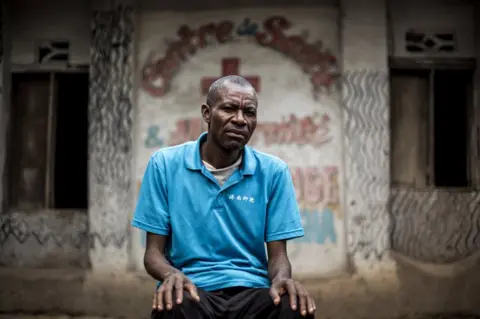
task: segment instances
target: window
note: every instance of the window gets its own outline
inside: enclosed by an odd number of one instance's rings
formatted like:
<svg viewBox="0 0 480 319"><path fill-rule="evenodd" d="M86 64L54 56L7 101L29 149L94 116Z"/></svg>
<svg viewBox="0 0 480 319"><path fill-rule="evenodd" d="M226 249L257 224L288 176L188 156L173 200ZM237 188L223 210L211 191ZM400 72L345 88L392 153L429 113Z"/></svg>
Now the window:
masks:
<svg viewBox="0 0 480 319"><path fill-rule="evenodd" d="M20 209L25 210L51 208L66 209L80 209L87 208L88 112L88 73L40 73L12 75L12 99L7 175L8 179L7 202L10 209Z"/></svg>
<svg viewBox="0 0 480 319"><path fill-rule="evenodd" d="M427 69L391 69L391 172L392 184L418 188L427 187L469 187L472 183L471 168L472 163L471 159L472 149L470 145L472 128L475 122L471 120L473 116L472 103L473 92L472 88L473 70L469 69L452 69L431 68Z"/></svg>

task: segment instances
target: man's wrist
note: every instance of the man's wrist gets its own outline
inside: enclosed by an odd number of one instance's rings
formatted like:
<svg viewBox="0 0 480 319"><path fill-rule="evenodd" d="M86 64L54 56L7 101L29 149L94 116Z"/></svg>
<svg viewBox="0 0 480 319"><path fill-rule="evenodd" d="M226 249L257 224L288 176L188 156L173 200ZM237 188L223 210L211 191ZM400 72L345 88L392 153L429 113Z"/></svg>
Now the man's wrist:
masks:
<svg viewBox="0 0 480 319"><path fill-rule="evenodd" d="M174 268L170 266L170 269L167 269L161 273L161 280L163 281L168 277L175 274L180 273L180 271L179 270Z"/></svg>
<svg viewBox="0 0 480 319"><path fill-rule="evenodd" d="M272 284L276 282L280 282L291 279L291 276L289 276L286 274L275 274L277 275L273 276L271 280Z"/></svg>

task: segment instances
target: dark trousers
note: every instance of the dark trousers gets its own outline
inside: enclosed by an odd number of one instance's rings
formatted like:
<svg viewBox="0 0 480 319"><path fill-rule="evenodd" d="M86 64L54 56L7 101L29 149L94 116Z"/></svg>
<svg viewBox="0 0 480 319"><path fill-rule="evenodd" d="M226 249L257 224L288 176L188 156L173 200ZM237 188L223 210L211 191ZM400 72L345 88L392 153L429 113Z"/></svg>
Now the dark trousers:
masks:
<svg viewBox="0 0 480 319"><path fill-rule="evenodd" d="M152 310L151 319L254 319L290 319L303 318L314 319L314 316L308 315L305 317L301 316L298 305L296 312L291 309L288 295L282 295L280 305L275 305L269 293L269 288L263 288L255 289L253 288L234 287L211 292L208 292L198 289L200 299L199 303L193 300L188 292L184 292L184 296L182 304L178 305L174 305L172 310L168 311L164 310L162 311Z"/></svg>

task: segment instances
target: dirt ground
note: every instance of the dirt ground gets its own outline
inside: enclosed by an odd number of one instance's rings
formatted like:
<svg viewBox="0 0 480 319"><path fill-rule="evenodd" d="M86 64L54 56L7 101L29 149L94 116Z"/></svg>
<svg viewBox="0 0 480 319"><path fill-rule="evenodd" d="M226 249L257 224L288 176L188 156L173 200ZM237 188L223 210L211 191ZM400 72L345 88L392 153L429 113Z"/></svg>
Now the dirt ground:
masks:
<svg viewBox="0 0 480 319"><path fill-rule="evenodd" d="M480 319L480 315L467 314L457 313L443 313L439 314L420 314L411 316L401 317L397 317L394 319ZM78 317L73 316L65 316L33 315L11 314L0 314L0 319L119 319L119 318L82 316ZM141 319L139 318L121 318L124 319Z"/></svg>
<svg viewBox="0 0 480 319"><path fill-rule="evenodd" d="M375 276L369 275L340 276L326 280L305 280L306 287L315 298L319 309L318 318L327 319L480 319L480 308L478 293L480 289L480 279L478 268L473 267L456 275L446 276L437 276L421 271L406 263L402 264L398 263L394 272L388 269L375 270ZM0 273L0 319L148 319L152 294L156 284L151 280L134 273L110 274L88 272L84 273L62 272L58 270L27 272L15 269L2 269ZM83 315L77 317L55 314Z"/></svg>
<svg viewBox="0 0 480 319"><path fill-rule="evenodd" d="M87 317L83 316L79 317L63 316L55 316L43 315L39 315L31 316L33 315L11 314L2 314L1 316L0 314L0 319L114 319L116 318L100 317Z"/></svg>

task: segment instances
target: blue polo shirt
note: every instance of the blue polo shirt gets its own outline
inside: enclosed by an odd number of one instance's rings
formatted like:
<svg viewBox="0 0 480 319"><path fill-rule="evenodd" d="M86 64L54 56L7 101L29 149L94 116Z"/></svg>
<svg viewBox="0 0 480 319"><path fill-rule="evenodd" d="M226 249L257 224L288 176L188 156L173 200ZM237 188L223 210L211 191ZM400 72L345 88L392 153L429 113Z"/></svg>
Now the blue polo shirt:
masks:
<svg viewBox="0 0 480 319"><path fill-rule="evenodd" d="M221 187L203 164L200 155L200 145L208 133L203 133L197 141L189 142L177 146L164 148L154 153L150 159L141 184L137 206L132 221L132 225L145 231L169 237L166 256L173 266L189 277L196 286L208 291L237 286L256 288L269 287L265 242L291 239L304 236L303 230L292 179L287 165L279 158L259 152L247 146L244 149L242 164Z"/></svg>

